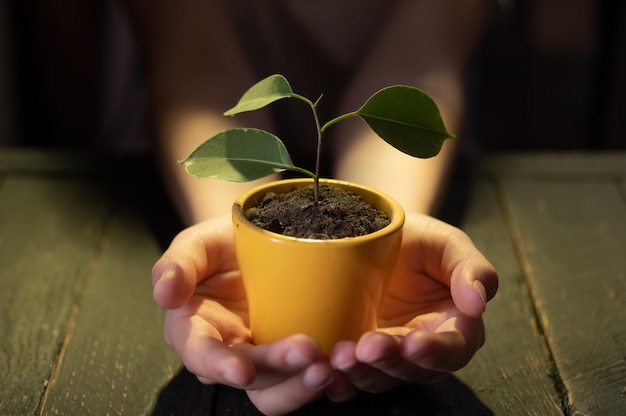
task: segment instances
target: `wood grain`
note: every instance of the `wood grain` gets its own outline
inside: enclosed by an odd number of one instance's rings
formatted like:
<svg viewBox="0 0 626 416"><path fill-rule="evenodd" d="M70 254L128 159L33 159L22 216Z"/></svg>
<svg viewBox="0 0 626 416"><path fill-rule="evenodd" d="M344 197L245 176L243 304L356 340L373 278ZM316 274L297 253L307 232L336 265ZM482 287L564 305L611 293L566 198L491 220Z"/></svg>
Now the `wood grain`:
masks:
<svg viewBox="0 0 626 416"><path fill-rule="evenodd" d="M502 186L514 225L519 235L519 245L524 268L531 287L531 291L552 356L557 366L567 400L566 407L574 414L615 414L626 408L626 302L626 204L612 181L564 181L560 178L552 182L545 179L541 181L506 181Z"/></svg>
<svg viewBox="0 0 626 416"><path fill-rule="evenodd" d="M11 176L5 177L0 187L0 375L0 414L14 415L33 414L38 407L64 341L70 319L78 307L93 264L99 256L110 202L106 188L93 193L93 185L79 180L44 180L37 177Z"/></svg>
<svg viewBox="0 0 626 416"><path fill-rule="evenodd" d="M152 302L149 275L152 265L179 225L170 209L154 210L165 206L165 200L145 159L3 149L0 153L0 393L0 415L71 414L162 415L257 414L243 391L220 386L205 386L180 366L180 361L162 338L162 311ZM333 404L322 398L292 414L447 415L619 415L626 404L626 154L546 154L494 155L477 164L474 177L466 177L453 190L464 189L468 194L452 200L462 208L456 221L499 270L501 289L484 314L487 342L468 365L446 383L435 386L408 385L380 395L363 394L346 404Z"/></svg>
<svg viewBox="0 0 626 416"><path fill-rule="evenodd" d="M499 274L500 282L498 294L488 305L484 318L487 341L468 366L458 372L458 376L470 386L475 387L475 392L482 402L496 414L527 415L562 415L560 400L549 372L550 367L533 316L532 305L524 284L522 269L517 259L509 231L499 205L493 184L487 176L475 181L465 219L461 227L471 236L477 246L493 264Z"/></svg>
<svg viewBox="0 0 626 416"><path fill-rule="evenodd" d="M93 280L87 289L67 345L59 368L50 382L50 387L42 406L42 414L58 414L66 412L74 414L121 414L136 415L147 414L156 402L159 391L166 386L180 366L180 361L165 344L162 335L162 312L152 300L151 293L150 270L160 251L142 219L132 212L123 208L113 216L110 235L94 273Z"/></svg>

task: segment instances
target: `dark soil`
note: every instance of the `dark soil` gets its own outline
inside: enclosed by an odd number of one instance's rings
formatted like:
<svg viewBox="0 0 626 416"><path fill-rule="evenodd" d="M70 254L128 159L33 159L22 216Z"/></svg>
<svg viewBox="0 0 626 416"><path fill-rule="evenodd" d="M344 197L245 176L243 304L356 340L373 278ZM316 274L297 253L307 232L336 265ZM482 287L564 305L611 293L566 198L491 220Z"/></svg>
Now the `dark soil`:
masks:
<svg viewBox="0 0 626 416"><path fill-rule="evenodd" d="M314 200L314 192L312 186L295 189L285 194L268 193L256 206L248 209L245 213L246 218L261 228L284 235L302 238L317 239L335 239L365 235L383 228L390 223L387 215L363 201L361 197L340 188L320 185L318 204Z"/></svg>

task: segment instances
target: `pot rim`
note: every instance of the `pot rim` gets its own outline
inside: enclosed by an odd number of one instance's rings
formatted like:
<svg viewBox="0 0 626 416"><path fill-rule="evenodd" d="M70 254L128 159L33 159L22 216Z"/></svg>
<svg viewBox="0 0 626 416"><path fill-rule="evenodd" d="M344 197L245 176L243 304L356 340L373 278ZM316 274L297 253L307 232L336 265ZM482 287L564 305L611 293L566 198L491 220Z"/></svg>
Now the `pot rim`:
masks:
<svg viewBox="0 0 626 416"><path fill-rule="evenodd" d="M320 178L320 183L354 189L361 196L365 194L377 195L389 205L389 212L384 212L390 217L390 223L382 229L365 235L335 239L315 239L287 236L260 228L249 221L244 215L243 208L246 201L258 194L262 194L278 186L283 187L290 187L305 186L313 183L313 178L295 178L271 181L254 187L244 192L237 197L232 207L232 213L234 221L249 227L258 233L272 239L288 242L296 242L312 244L343 245L362 244L363 242L384 237L398 231L403 227L405 220L405 214L401 205L387 194L383 192L370 187L352 182L334 179ZM382 208L376 206L377 210Z"/></svg>

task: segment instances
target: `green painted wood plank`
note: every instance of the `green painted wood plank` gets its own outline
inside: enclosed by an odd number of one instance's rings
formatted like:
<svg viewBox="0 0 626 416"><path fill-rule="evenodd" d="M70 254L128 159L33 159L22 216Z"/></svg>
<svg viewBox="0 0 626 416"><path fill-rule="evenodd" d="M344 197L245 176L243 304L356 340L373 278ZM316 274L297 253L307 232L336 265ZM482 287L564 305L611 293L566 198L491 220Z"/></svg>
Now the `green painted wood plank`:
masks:
<svg viewBox="0 0 626 416"><path fill-rule="evenodd" d="M487 340L483 347L465 368L457 372L458 377L469 386L483 403L496 414L527 415L562 415L559 397L550 376L550 368L536 326L531 304L525 290L521 269L493 188L488 180L477 180L474 185L466 216L461 227L470 235L479 249L487 256L499 273L500 285L498 294L488 305L484 318Z"/></svg>
<svg viewBox="0 0 626 416"><path fill-rule="evenodd" d="M98 255L110 202L106 192L93 192L95 184L72 180L51 180L33 177L5 177L0 190L0 373L0 414L15 415L35 414L64 339L69 319L80 298L92 264Z"/></svg>
<svg viewBox="0 0 626 416"><path fill-rule="evenodd" d="M81 173L103 173L107 170L111 173L119 172L120 165L129 166L136 160L145 159L138 156L110 154L99 152L57 150L14 147L16 148L3 148L0 154L0 173L9 173L13 174L20 173L37 174L70 173L74 174Z"/></svg>
<svg viewBox="0 0 626 416"><path fill-rule="evenodd" d="M598 182L574 181L570 182L524 181L504 181L502 187L516 232L524 269L529 279L538 312L573 414L613 415L626 409L626 204L614 181Z"/></svg>
<svg viewBox="0 0 626 416"><path fill-rule="evenodd" d="M570 178L577 176L590 178L594 176L626 175L626 152L619 152L551 152L507 153L492 155L480 161L476 165L477 172L496 172L501 177L513 177L539 175L540 177L565 175Z"/></svg>
<svg viewBox="0 0 626 416"><path fill-rule="evenodd" d="M7 176L0 184L0 373L0 414L35 414L48 384L42 413L149 414L159 391L169 391L168 379L178 368L178 358L163 344L161 314L150 299L149 269L159 251L145 226L125 211L105 230L109 201L108 192L93 197L94 185L71 178L79 174L94 172L97 177L104 171L84 158L75 163L61 155L49 161L32 153L18 170L28 176ZM502 284L498 297L489 305L486 317L488 343L458 376L494 414L558 414L558 398L550 379L551 368L541 347L538 331L543 330L569 398L573 414L611 414L624 406L624 342L624 234L623 212L625 205L623 157L591 157L591 163L580 169L581 157L569 155L559 167L557 157L543 156L533 165L534 155L497 159L491 167L505 181L502 190L510 227L522 262L521 271L490 185L479 180L464 227L498 268ZM533 297L542 327L537 329L529 299ZM131 258L137 247L147 247L138 260ZM98 243L107 229L109 237L103 251ZM602 214L603 221L590 214L595 209ZM16 172L0 164L0 172ZM581 226L570 226L578 218ZM143 277L128 280L130 274ZM622 261L615 264L616 252ZM552 256L541 255L548 249ZM507 169L520 169L512 174Z"/></svg>
<svg viewBox="0 0 626 416"><path fill-rule="evenodd" d="M161 252L149 229L137 214L124 208L115 218L105 250L96 268L93 280L85 294L80 311L77 315L61 365L50 382L50 388L43 404L42 414L122 414L133 415L149 414L156 403L159 392L180 368L180 360L166 344L162 336L163 314L152 299L150 272L152 265Z"/></svg>

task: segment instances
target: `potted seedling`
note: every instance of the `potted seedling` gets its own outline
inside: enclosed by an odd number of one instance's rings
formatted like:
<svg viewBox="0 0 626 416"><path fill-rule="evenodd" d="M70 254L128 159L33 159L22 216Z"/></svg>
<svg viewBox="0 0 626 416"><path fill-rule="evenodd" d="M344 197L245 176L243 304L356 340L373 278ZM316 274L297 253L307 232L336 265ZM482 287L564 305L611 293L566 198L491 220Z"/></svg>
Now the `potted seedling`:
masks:
<svg viewBox="0 0 626 416"><path fill-rule="evenodd" d="M272 342L295 333L305 333L317 340L326 355L339 340L356 340L365 332L376 329L378 304L395 266L401 243L404 211L398 203L379 191L353 183L319 178L320 160L323 133L333 124L351 117L360 117L385 141L399 150L415 157L426 158L437 155L445 139L453 137L445 128L436 104L426 93L413 87L398 85L385 88L372 95L361 108L321 124L317 110L320 99L313 101L294 92L286 79L280 75L272 75L252 86L233 108L223 113L228 116L262 108L277 100L290 98L302 101L310 107L317 132L317 154L315 172L294 166L282 141L271 133L257 129L238 128L222 131L201 144L181 163L192 176L246 182L287 170L299 172L309 178L274 181L245 192L234 203L232 212L236 255L248 299L251 336L256 344ZM357 216L357 225L346 232L341 228Z"/></svg>

